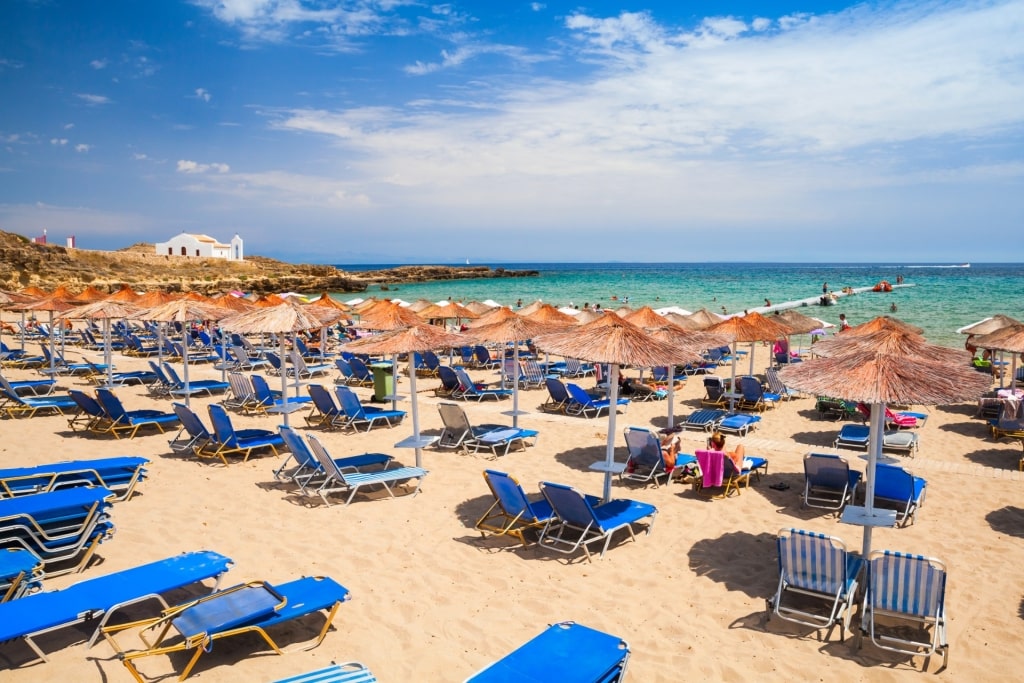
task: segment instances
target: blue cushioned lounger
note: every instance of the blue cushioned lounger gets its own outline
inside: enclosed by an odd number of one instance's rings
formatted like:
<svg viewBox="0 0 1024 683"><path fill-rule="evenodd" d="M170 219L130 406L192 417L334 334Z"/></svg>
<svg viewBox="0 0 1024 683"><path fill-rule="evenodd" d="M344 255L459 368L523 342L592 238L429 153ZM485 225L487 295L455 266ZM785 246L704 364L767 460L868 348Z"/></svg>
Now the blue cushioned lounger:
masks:
<svg viewBox="0 0 1024 683"><path fill-rule="evenodd" d="M377 679L368 668L358 662L345 662L340 664L332 664L328 667L282 679L275 683L376 683Z"/></svg>
<svg viewBox="0 0 1024 683"><path fill-rule="evenodd" d="M98 486L106 488L115 493L115 500L126 500L131 497L138 482L145 478L148 459L136 456L119 457L87 460L66 461L30 467L0 469L0 498L43 492L64 488L87 486Z"/></svg>
<svg viewBox="0 0 1024 683"><path fill-rule="evenodd" d="M555 681L562 683L613 683L623 680L630 652L627 643L620 638L571 622L563 622L551 626L542 633L470 678L465 683L544 683Z"/></svg>
<svg viewBox="0 0 1024 683"><path fill-rule="evenodd" d="M22 548L5 548L0 550L0 603L19 598L30 590L38 588L42 575L42 562L29 550Z"/></svg>
<svg viewBox="0 0 1024 683"><path fill-rule="evenodd" d="M233 564L229 558L211 551L187 552L177 556L77 583L64 589L34 594L0 605L0 642L23 638L41 660L46 661L46 656L33 640L34 636L93 618L103 617L96 632L88 642L92 644L109 617L119 608L151 599L157 600L167 608L160 594L203 580L220 576Z"/></svg>

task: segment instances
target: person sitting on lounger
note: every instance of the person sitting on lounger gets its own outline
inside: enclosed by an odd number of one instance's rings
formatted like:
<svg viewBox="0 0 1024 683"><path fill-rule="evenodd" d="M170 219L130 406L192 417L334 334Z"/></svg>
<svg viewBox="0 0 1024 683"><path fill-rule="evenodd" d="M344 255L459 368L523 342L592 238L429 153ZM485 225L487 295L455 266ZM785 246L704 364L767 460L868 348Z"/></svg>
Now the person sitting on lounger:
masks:
<svg viewBox="0 0 1024 683"><path fill-rule="evenodd" d="M725 451L725 435L716 429L708 440L708 447L710 450L724 452L734 464L736 468L740 472L751 467L753 463L750 459L745 459L745 448L742 444L738 444L732 451Z"/></svg>

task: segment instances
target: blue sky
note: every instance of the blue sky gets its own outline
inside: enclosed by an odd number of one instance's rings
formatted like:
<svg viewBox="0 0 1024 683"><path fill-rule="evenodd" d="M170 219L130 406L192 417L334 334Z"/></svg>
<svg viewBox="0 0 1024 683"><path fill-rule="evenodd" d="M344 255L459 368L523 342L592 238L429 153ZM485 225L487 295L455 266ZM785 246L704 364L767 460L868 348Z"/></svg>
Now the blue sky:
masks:
<svg viewBox="0 0 1024 683"><path fill-rule="evenodd" d="M247 252L312 262L702 261L889 261L894 253L920 261L1024 261L1024 2L722 2L570 3L497 1L429 4L399 0L107 0L97 3L55 0L6 0L0 39L0 229L34 236L46 228L52 242L74 233L80 247L104 249L164 240L181 231L244 237Z"/></svg>

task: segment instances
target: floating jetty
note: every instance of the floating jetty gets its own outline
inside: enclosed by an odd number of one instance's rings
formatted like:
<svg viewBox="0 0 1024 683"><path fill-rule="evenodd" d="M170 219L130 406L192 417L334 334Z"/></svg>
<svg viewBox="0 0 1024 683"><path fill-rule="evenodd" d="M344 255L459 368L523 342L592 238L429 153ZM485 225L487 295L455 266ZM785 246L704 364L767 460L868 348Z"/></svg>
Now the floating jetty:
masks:
<svg viewBox="0 0 1024 683"><path fill-rule="evenodd" d="M819 295L802 299L764 306L754 307L746 309L749 312L757 312L763 315L766 314L789 309L813 306L821 306L820 302L823 295ZM870 292L875 294L874 285L870 286L851 288L845 292L841 291L836 291L830 292L829 296L834 296L835 300L841 299L850 295ZM916 286L913 283L891 284L892 290Z"/></svg>

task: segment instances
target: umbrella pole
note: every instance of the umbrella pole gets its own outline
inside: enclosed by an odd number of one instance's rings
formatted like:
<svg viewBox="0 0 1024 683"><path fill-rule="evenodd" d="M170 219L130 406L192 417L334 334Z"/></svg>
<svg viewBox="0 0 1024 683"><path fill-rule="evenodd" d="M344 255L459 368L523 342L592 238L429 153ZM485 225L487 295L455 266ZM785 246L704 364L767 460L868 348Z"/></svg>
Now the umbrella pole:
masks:
<svg viewBox="0 0 1024 683"><path fill-rule="evenodd" d="M603 501L608 503L611 499L612 469L614 465L615 436L617 409L619 367L617 363L611 363L609 373L609 387L608 391L609 403L609 417L606 453L606 465L604 477L603 496Z"/></svg>
<svg viewBox="0 0 1024 683"><path fill-rule="evenodd" d="M519 401L519 380L518 376L519 368L519 345L517 341L514 347L513 356L514 364L513 371L515 375L513 379L513 427L518 429Z"/></svg>
<svg viewBox="0 0 1024 683"><path fill-rule="evenodd" d="M876 403L871 405L869 436L869 456L866 474L865 505L865 513L868 520L872 518L873 512L877 463L880 457L883 443L885 403ZM867 558L872 546L872 525L868 524L864 526L863 536L862 557Z"/></svg>
<svg viewBox="0 0 1024 683"><path fill-rule="evenodd" d="M188 359L189 347L189 340L191 336L190 332L186 326L182 347L183 374L184 380L185 401L186 407L190 407L190 390L189 367Z"/></svg>
<svg viewBox="0 0 1024 683"><path fill-rule="evenodd" d="M754 366L755 346L756 342L752 341L751 344L750 350L749 371L749 375L754 376Z"/></svg>
<svg viewBox="0 0 1024 683"><path fill-rule="evenodd" d="M734 340L732 347L732 352L731 375L729 409L730 413L734 412L736 387L735 383L736 375L736 370L737 344Z"/></svg>
<svg viewBox="0 0 1024 683"><path fill-rule="evenodd" d="M25 341L26 333L25 335L26 327L26 312L23 310L21 313L21 328L22 332L20 336L21 338L21 351L24 352L25 350Z"/></svg>
<svg viewBox="0 0 1024 683"><path fill-rule="evenodd" d="M281 375L281 390L282 400L281 405L285 427L289 426L289 422L287 382L287 363L288 359L285 355L285 335L281 334L279 340L279 348L281 363L280 373Z"/></svg>
<svg viewBox="0 0 1024 683"><path fill-rule="evenodd" d="M50 376L54 377L56 373L55 370L55 346L53 324L54 316L52 309L49 313L49 332L48 336L49 338L50 360Z"/></svg>
<svg viewBox="0 0 1024 683"><path fill-rule="evenodd" d="M420 444L420 432L418 408L416 389L415 357L414 353L410 352L408 361L409 367L411 402L411 407L413 427L413 436L415 447L415 460L417 468L422 466L422 450Z"/></svg>
<svg viewBox="0 0 1024 683"><path fill-rule="evenodd" d="M667 426L669 430L674 429L674 364L670 363L667 367L668 393L668 409Z"/></svg>
<svg viewBox="0 0 1024 683"><path fill-rule="evenodd" d="M111 319L108 317L104 319L104 361L106 365L107 381L108 388L113 386L112 379L112 348Z"/></svg>
<svg viewBox="0 0 1024 683"><path fill-rule="evenodd" d="M325 361L325 356L327 341L327 327L325 324L320 330L320 362L322 365Z"/></svg>
<svg viewBox="0 0 1024 683"><path fill-rule="evenodd" d="M397 410L397 397L399 376L398 365L398 354L392 354L393 389L391 399L391 410ZM410 371L415 375L415 368L411 366ZM410 352L413 356L413 366L415 363L414 352Z"/></svg>

